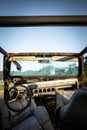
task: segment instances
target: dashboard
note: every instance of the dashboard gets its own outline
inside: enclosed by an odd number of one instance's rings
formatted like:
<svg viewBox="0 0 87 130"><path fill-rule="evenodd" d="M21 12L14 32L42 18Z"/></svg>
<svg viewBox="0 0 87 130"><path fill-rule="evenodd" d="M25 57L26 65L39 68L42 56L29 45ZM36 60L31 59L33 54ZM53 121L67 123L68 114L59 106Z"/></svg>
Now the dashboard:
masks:
<svg viewBox="0 0 87 130"><path fill-rule="evenodd" d="M32 91L32 94L34 97L44 95L54 95L59 91L64 91L62 90L68 91L69 90L73 90L77 88L77 79L67 79L63 80L57 80L51 81L37 82L28 84L29 89L33 90Z"/></svg>

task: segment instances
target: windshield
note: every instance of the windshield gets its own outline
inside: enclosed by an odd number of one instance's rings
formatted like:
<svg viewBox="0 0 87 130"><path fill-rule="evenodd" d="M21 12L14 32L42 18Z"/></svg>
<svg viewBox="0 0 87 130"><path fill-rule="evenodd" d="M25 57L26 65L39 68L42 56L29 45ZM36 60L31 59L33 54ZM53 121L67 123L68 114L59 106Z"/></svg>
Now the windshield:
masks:
<svg viewBox="0 0 87 130"><path fill-rule="evenodd" d="M40 76L46 77L53 76L58 76L56 77L65 76L77 76L78 74L78 59L76 57L68 56L58 56L46 57L42 57L28 56L24 56L18 57L19 56L15 57L11 57L9 60L11 61L10 76L31 76L35 77Z"/></svg>

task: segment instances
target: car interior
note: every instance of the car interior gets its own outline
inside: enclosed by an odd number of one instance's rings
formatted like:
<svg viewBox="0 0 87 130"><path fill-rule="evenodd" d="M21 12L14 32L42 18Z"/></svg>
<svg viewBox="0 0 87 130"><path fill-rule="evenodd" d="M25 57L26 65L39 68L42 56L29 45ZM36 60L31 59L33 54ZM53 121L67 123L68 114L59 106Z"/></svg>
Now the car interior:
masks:
<svg viewBox="0 0 87 130"><path fill-rule="evenodd" d="M23 53L25 52L15 53L11 52L9 53L5 51L1 46L0 51L4 56L3 61L3 69L4 91L4 105L0 119L0 129L3 130L70 130L83 128L87 128L87 101L86 103L87 95L87 86L83 86L83 80L84 72L83 74L84 66L84 54L87 53L87 47L83 48L82 52L77 53L73 53L63 52L59 53L51 52L31 52ZM87 17L85 16L48 16L26 16L22 16L18 17L14 16L8 16L4 17L0 16L0 27L13 27L18 26L16 27L25 26L62 26L87 26Z"/></svg>

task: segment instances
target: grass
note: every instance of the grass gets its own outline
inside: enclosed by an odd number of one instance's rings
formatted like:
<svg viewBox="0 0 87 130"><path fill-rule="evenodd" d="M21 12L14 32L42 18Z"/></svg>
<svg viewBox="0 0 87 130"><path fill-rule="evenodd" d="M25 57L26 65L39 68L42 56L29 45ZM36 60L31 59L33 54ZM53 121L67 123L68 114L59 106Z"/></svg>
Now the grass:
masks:
<svg viewBox="0 0 87 130"><path fill-rule="evenodd" d="M85 79L84 82L84 86L87 86L87 79Z"/></svg>
<svg viewBox="0 0 87 130"><path fill-rule="evenodd" d="M3 90L4 88L4 86L2 85L0 85L0 90Z"/></svg>
<svg viewBox="0 0 87 130"><path fill-rule="evenodd" d="M84 78L84 85L87 85L87 67L84 67L84 73L85 71Z"/></svg>
<svg viewBox="0 0 87 130"><path fill-rule="evenodd" d="M84 68L85 76L87 79L87 67Z"/></svg>

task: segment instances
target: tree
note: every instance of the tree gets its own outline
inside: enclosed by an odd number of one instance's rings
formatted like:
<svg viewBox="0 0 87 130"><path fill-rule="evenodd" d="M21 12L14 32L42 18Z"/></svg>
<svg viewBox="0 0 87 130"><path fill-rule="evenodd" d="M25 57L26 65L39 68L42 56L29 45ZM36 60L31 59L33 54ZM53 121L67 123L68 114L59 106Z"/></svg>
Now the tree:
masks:
<svg viewBox="0 0 87 130"><path fill-rule="evenodd" d="M84 65L85 63L86 68L87 66L87 56L86 55L84 59L85 59Z"/></svg>

